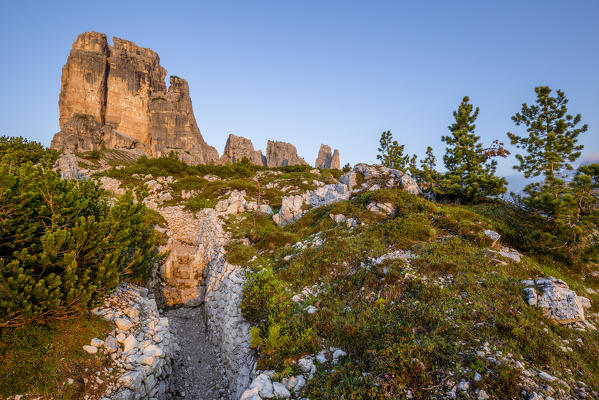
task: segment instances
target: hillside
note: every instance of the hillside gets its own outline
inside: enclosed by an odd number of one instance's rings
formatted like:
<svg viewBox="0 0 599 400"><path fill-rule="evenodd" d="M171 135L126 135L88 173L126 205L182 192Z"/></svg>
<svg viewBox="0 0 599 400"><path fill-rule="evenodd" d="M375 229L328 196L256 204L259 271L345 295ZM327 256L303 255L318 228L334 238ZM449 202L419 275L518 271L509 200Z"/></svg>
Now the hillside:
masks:
<svg viewBox="0 0 599 400"><path fill-rule="evenodd" d="M312 169L307 166L268 168L243 162L221 166L206 165L188 166L173 157L135 160L113 151L71 155L69 174L96 178L112 196L122 195L127 186L146 191L145 200L167 255L148 283L172 323L188 328L173 332L182 350L172 368L171 387L164 396L178 398L225 398L394 399L398 398L551 399L599 398L599 355L598 312L599 266L592 264L574 266L564 261L559 252L543 251L533 238L546 228L542 218L498 200L467 205L443 204L425 199L409 176L381 166L356 165L350 172ZM198 345L216 353L207 359L221 382L213 390L189 355L197 356ZM189 321L204 319L206 333L189 332ZM132 399L139 386L128 389Z"/></svg>

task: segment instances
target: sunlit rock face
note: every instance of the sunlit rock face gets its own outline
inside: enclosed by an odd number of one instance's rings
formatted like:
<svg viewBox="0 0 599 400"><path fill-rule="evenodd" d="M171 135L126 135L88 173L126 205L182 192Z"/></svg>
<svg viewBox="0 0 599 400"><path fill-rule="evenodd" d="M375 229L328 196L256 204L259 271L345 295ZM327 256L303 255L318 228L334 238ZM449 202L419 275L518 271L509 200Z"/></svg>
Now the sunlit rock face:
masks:
<svg viewBox="0 0 599 400"><path fill-rule="evenodd" d="M160 64L160 58L156 52L123 39L113 38L113 46L108 45L105 33L87 32L79 35L63 68L59 104L61 131L56 134L52 142L52 147L74 151L94 150L102 146L109 148L142 149L148 156L157 157L168 155L173 150L181 159L191 164L218 162L218 153L215 148L206 144L196 123L187 82L182 78L171 76L168 91L165 82L167 72Z"/></svg>

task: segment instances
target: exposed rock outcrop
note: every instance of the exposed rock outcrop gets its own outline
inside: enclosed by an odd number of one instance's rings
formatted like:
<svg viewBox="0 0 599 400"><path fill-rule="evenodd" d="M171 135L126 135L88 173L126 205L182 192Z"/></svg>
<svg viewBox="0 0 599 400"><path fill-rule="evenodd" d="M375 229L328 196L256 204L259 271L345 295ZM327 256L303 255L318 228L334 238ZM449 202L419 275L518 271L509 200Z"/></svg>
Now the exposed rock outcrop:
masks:
<svg viewBox="0 0 599 400"><path fill-rule="evenodd" d="M252 163L256 165L266 165L266 158L260 150L255 150L251 140L243 137L230 134L227 140L221 160L222 163L232 162L231 163L240 161L245 157Z"/></svg>
<svg viewBox="0 0 599 400"><path fill-rule="evenodd" d="M52 141L51 148L70 150L74 152L98 149L103 146L110 149L141 149L152 157L163 156L174 150L183 161L194 164L218 161L218 152L203 140L194 116L187 81L171 75L168 91L165 82L167 71L161 66L158 54L149 49L140 47L132 42L113 37L113 46L108 45L105 34L94 32L87 32L79 35L63 68L59 103L61 131L57 133Z"/></svg>
<svg viewBox="0 0 599 400"><path fill-rule="evenodd" d="M524 290L528 304L532 306L536 306L541 308L545 316L562 324L579 323L586 323L584 310L591 307L590 299L582 296L579 296L572 290L568 286L564 281L551 277L533 280L526 280L521 282L527 286ZM583 327L589 327L594 330L596 329L590 324L584 324Z"/></svg>
<svg viewBox="0 0 599 400"><path fill-rule="evenodd" d="M138 148L138 141L118 131L107 125L100 125L100 123L87 114L74 114L63 126L61 131L54 136L51 143L51 148L60 149L64 149L71 152L81 152L95 150L99 150L103 147L110 149L134 149Z"/></svg>
<svg viewBox="0 0 599 400"><path fill-rule="evenodd" d="M160 208L155 208L164 217L168 224L168 241L162 250L169 250L168 257L162 265L159 274L162 282L160 286L162 297L161 301L170 306L176 305L197 306L204 300L201 285L203 271L220 250L216 243L220 243L224 240L218 233L222 234L222 230L217 229L216 220L209 218L204 218L204 214L213 213L213 210L205 210L198 214L198 218L183 209L182 205Z"/></svg>
<svg viewBox="0 0 599 400"><path fill-rule="evenodd" d="M223 156L219 158L217 150L205 142L200 132L194 115L187 80L174 76L170 77L168 90L165 81L167 71L160 64L160 59L157 53L150 49L141 47L130 41L114 37L112 46L108 45L106 34L95 32L84 32L76 39L62 71L61 90L59 98L60 130L52 139L51 148L65 149L75 153L106 148L142 151L150 157L166 156L173 150L181 160L193 165L214 162L235 162L247 157L253 164L274 167L290 165L307 165L304 159L298 156L296 148L291 143L268 141L265 157L260 150L255 150L249 139L233 135L229 136ZM322 168L339 168L339 154L336 149L332 155L327 145L328 152L320 163Z"/></svg>
<svg viewBox="0 0 599 400"><path fill-rule="evenodd" d="M226 240L218 240L226 237L216 213L212 210L205 210L204 218L214 224L216 241L209 244L216 249L215 256L204 270L202 282L204 295L204 307L210 342L219 349L223 360L229 385L229 389L232 399L238 399L249 384L255 365L255 361L252 349L250 347L250 324L244 319L241 309L241 303L243 296L243 288L245 281L245 267L233 265L226 262L224 246Z"/></svg>
<svg viewBox="0 0 599 400"><path fill-rule="evenodd" d="M340 169L339 151L336 148L333 153L330 147L322 143L315 163L315 168L328 169Z"/></svg>
<svg viewBox="0 0 599 400"><path fill-rule="evenodd" d="M337 149L335 149L331 160L330 168L335 169L340 169L340 161L339 150Z"/></svg>
<svg viewBox="0 0 599 400"><path fill-rule="evenodd" d="M303 216L311 208L326 205L349 199L351 194L369 190L400 187L406 192L417 195L422 191L410 175L379 165L357 164L353 170L343 175L337 184L327 184L301 194L287 196L283 198L281 207L278 213L273 215L273 220L276 224L284 226L293 223ZM371 211L383 215L392 215L395 211L392 205L385 203L370 203L367 208ZM358 174L362 176L364 180L361 186L357 186Z"/></svg>
<svg viewBox="0 0 599 400"><path fill-rule="evenodd" d="M89 175L87 175L79 168L78 163L78 159L74 154L70 153L63 153L57 160L54 166L55 170L59 171L62 179L66 179L85 180L89 178Z"/></svg>
<svg viewBox="0 0 599 400"><path fill-rule="evenodd" d="M297 149L292 144L278 141L271 141L269 140L267 144L266 157L266 165L269 167L273 167L293 165L308 165L305 160L297 155Z"/></svg>

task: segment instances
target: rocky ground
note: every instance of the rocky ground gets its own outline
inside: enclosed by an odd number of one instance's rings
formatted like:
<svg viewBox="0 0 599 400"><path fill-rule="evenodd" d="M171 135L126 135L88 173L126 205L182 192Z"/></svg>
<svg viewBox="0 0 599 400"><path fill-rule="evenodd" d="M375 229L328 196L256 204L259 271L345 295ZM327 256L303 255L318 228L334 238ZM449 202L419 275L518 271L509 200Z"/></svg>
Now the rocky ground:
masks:
<svg viewBox="0 0 599 400"><path fill-rule="evenodd" d="M597 344L597 271L577 275L566 266L533 257L515 233L536 221L498 202L472 206L444 205L424 199L420 189L408 175L384 167L359 164L347 173L313 170L261 170L257 172L200 168L171 174L172 160L143 161L99 173L102 186L117 196L127 184L147 186L149 195L144 201L158 216L155 227L165 236L164 249L170 253L160 280L163 289L175 289L166 304L187 304L187 308L170 309L165 314L182 350L174 364L169 393L176 398L209 399L236 399L236 376L245 364L251 372L241 399L290 398L300 399L381 398L575 399L599 398L595 351ZM225 302L240 281L237 271L231 275L231 266L244 266L247 301L244 315L240 315L238 302ZM226 355L240 353L235 331L249 343L250 332L258 363Z"/></svg>
<svg viewBox="0 0 599 400"><path fill-rule="evenodd" d="M181 349L180 354L173 366L173 374L171 382L171 392L175 398L211 400L226 400L230 399L227 387L223 362L208 341L206 328L201 307L194 308L179 308L168 310L164 314L169 320L172 330L176 335Z"/></svg>

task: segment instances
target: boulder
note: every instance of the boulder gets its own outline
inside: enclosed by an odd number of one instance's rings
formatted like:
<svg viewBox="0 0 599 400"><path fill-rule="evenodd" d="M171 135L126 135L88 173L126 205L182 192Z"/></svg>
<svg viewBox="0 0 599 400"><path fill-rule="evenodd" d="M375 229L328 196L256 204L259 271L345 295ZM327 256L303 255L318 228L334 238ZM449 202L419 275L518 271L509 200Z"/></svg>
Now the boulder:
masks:
<svg viewBox="0 0 599 400"><path fill-rule="evenodd" d="M98 348L94 346L90 345L84 345L83 348L83 350L90 354L96 354L98 350Z"/></svg>
<svg viewBox="0 0 599 400"><path fill-rule="evenodd" d="M589 308L591 304L589 299L578 295L570 289L564 281L551 277L534 280L534 286L530 286L524 289L528 305L540 307L543 311L544 315L562 324L566 324L585 320L585 316L584 312L585 308ZM523 281L524 284L530 284L531 281Z"/></svg>
<svg viewBox="0 0 599 400"><path fill-rule="evenodd" d="M306 203L308 198L309 192L307 192L302 195L298 195L288 196L283 198L281 208L278 214L273 215L273 219L276 223L284 226L294 222L302 216L304 211L303 208Z"/></svg>
<svg viewBox="0 0 599 400"><path fill-rule="evenodd" d="M395 207L390 203L384 203L370 202L366 207L366 209L376 214L377 214L385 216L392 216L395 212Z"/></svg>
<svg viewBox="0 0 599 400"><path fill-rule="evenodd" d="M492 242L491 246L497 245L496 244L501 237L502 236L498 233L494 231L488 229L483 232Z"/></svg>
<svg viewBox="0 0 599 400"><path fill-rule="evenodd" d="M340 181L342 183L348 186L350 191L357 185L357 175L355 171L351 171L341 176Z"/></svg>
<svg viewBox="0 0 599 400"><path fill-rule="evenodd" d="M59 171L63 179L69 179L84 180L90 177L80 169L78 165L78 159L75 155L70 152L63 152L57 160L54 167L58 171Z"/></svg>

